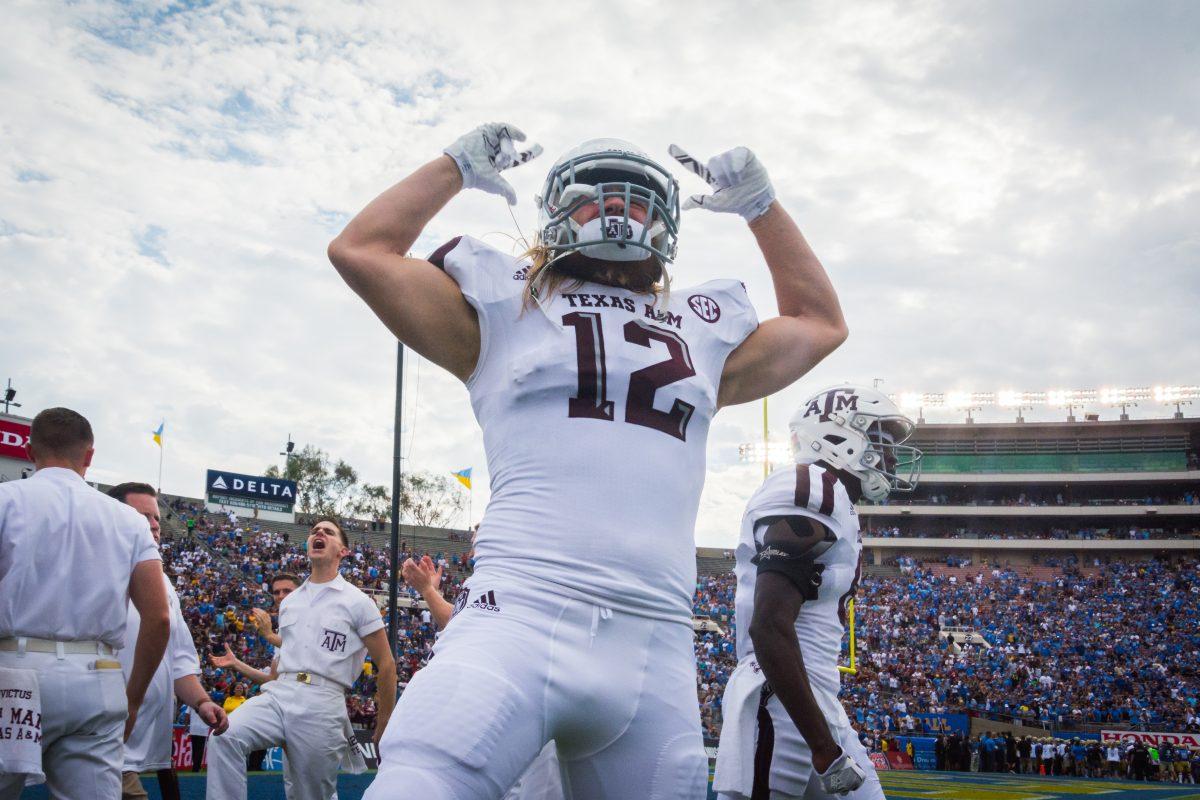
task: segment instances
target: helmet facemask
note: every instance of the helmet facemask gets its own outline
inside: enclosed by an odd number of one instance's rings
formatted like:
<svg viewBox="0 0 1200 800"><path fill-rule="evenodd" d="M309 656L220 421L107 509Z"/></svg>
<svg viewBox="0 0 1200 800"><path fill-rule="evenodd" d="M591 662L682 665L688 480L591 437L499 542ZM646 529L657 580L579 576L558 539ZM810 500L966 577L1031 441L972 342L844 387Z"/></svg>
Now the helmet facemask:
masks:
<svg viewBox="0 0 1200 800"><path fill-rule="evenodd" d="M551 170L538 201L541 217L541 244L550 251L549 265L574 252L603 261L642 261L653 257L662 271L673 259L676 251L680 213L677 181L663 168L645 156L619 149L604 149L565 158ZM601 211L596 221L580 224L570 217L575 211L592 203L598 203ZM623 213L608 215L603 211L611 199L619 199L623 205ZM632 219L630 212L635 204L647 210L644 222Z"/></svg>
<svg viewBox="0 0 1200 800"><path fill-rule="evenodd" d="M913 492L918 481L921 469L922 452L914 446L903 444L912 434L913 426L908 419L901 417L888 417L871 420L864 418L868 425L865 435L867 446L859 461L859 469L852 470L859 475L863 486L863 496L876 503L894 492ZM852 425L859 420L852 420Z"/></svg>

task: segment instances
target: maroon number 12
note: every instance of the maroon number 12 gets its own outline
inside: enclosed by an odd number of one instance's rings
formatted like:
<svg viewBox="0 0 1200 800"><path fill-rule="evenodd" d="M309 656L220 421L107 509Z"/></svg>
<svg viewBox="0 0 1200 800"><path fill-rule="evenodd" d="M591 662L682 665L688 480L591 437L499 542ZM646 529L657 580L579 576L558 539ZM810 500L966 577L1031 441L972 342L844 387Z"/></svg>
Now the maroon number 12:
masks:
<svg viewBox="0 0 1200 800"><path fill-rule="evenodd" d="M686 440L686 429L696 407L676 397L669 411L662 411L653 407L654 396L658 389L696 374L686 342L673 331L631 320L623 326L625 342L650 349L654 340L666 346L670 358L631 373L625 411L625 422L657 430L682 440ZM604 338L599 312L571 312L562 317L563 324L574 329L577 347L578 393L567 401L569 417L614 421L614 401L607 399L607 388Z"/></svg>

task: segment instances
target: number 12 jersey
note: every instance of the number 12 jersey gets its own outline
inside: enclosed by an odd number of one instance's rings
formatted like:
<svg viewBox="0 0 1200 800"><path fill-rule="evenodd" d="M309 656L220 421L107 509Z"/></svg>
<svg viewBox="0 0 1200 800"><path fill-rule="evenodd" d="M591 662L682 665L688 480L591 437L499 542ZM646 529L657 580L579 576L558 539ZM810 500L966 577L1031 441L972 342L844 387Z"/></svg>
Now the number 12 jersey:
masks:
<svg viewBox="0 0 1200 800"><path fill-rule="evenodd" d="M477 367L467 382L473 410L482 429L493 491L476 542L476 574L524 580L607 607L657 618L689 621L695 580L694 525L705 474L707 436L725 359L758 325L743 284L735 280L716 280L660 298L602 284L566 282L554 296L523 306L528 263L466 236L444 245L429 258L456 281L480 320L481 346Z"/></svg>

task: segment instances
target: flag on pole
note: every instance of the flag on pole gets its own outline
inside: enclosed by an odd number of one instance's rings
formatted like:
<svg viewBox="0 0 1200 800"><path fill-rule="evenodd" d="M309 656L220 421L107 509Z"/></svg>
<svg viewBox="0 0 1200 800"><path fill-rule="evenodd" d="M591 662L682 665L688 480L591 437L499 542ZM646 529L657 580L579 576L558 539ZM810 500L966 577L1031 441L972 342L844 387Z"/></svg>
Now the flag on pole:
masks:
<svg viewBox="0 0 1200 800"><path fill-rule="evenodd" d="M452 473L460 483L462 483L466 488L471 489L471 478L472 468L467 468Z"/></svg>
<svg viewBox="0 0 1200 800"><path fill-rule="evenodd" d="M162 438L165 424L165 420L163 420L158 427L152 434L154 442L161 448L163 444Z"/></svg>

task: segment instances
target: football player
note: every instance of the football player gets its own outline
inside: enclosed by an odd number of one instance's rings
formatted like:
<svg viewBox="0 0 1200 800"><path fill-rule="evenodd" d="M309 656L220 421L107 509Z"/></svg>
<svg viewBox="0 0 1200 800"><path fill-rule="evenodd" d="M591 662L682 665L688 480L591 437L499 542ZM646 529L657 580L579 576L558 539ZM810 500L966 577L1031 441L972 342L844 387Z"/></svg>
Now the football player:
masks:
<svg viewBox="0 0 1200 800"><path fill-rule="evenodd" d="M735 606L738 664L723 693L723 725L713 786L722 800L817 800L845 794L854 800L885 800L879 780L838 698L840 683L838 663L848 610L861 574L861 538L854 504L861 498L878 502L894 491L912 491L919 475L920 451L906 444L914 426L885 395L866 387L840 386L817 393L791 418L790 427L795 464L774 471L748 502L736 551L737 584Z"/></svg>
<svg viewBox="0 0 1200 800"><path fill-rule="evenodd" d="M765 169L749 150L739 147L701 164L676 147L671 154L715 190L680 203L678 182L665 167L626 141L606 139L587 141L556 160L537 199L542 224L530 253L512 256L466 235L451 240L426 259L405 257L427 224L462 188L477 188L517 200L502 171L535 158L541 148L517 149L526 136L511 125L493 122L463 135L436 158L371 202L330 245L328 256L346 281L402 342L464 381L483 433L493 492L478 532L476 568L430 661L408 684L381 747L381 769L366 798L499 798L550 740L554 740L572 798L702 797L706 782L690 621L695 578L694 524L704 477L707 430L718 407L759 399L792 383L844 341L847 331L833 286L795 224L779 203ZM781 315L760 325L740 280L714 280L689 289L667 289L683 208L737 213L748 222L774 282Z"/></svg>

